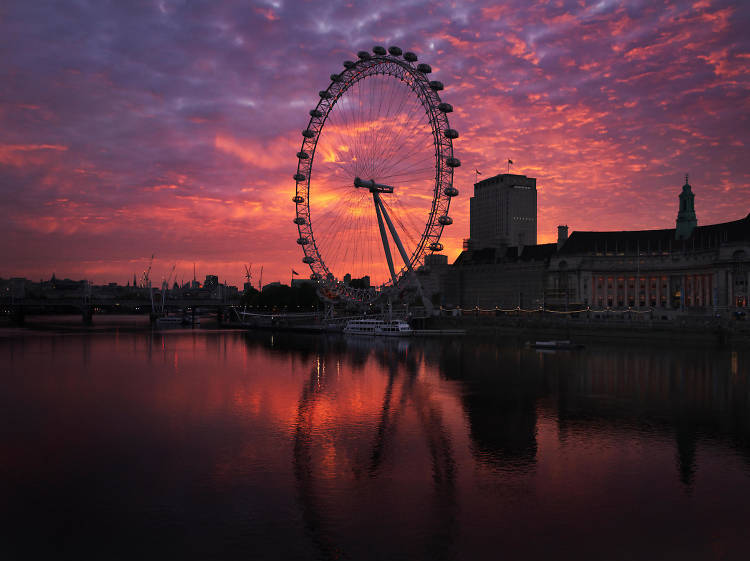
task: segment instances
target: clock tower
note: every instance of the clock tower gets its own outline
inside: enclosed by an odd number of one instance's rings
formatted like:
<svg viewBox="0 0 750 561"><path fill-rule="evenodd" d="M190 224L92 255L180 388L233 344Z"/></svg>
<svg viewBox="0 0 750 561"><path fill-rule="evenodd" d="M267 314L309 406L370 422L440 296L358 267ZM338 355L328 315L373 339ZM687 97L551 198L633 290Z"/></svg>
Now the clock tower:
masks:
<svg viewBox="0 0 750 561"><path fill-rule="evenodd" d="M679 209L676 221L675 239L688 239L697 225L697 220L694 207L694 200L695 196L691 190L691 186L688 182L688 176L686 173L686 181L679 196Z"/></svg>

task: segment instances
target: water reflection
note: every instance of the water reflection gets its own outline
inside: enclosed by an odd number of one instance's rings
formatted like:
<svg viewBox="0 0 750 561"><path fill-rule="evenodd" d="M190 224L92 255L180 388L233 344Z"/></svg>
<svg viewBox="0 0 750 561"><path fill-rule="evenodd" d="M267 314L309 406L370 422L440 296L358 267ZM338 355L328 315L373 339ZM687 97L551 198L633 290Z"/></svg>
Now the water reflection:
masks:
<svg viewBox="0 0 750 561"><path fill-rule="evenodd" d="M399 490L414 468L431 470L432 491L408 521L412 531L422 523L421 538L409 557L440 559L453 558L452 542L455 523L455 460L449 433L444 423L441 405L434 395L434 386L419 373L418 362L409 352L408 342L350 338L345 340L346 355L328 352L316 355L308 378L303 385L298 405L294 444L294 470L300 500L309 534L324 559L347 557L363 547L352 540L332 518L368 519L376 527L382 527L382 520L403 509L404 505L367 501L374 495L399 497ZM401 422L412 423L411 416L415 416L429 456L429 465L420 465L422 459L411 454L415 435L409 433L410 427L400 430ZM378 378L385 376L384 383L367 384L366 378L372 373L370 358L375 364ZM352 378L342 376L342 371L351 371L362 384L352 384ZM356 395L354 402L348 402L346 396ZM330 492L332 483L337 491Z"/></svg>
<svg viewBox="0 0 750 561"><path fill-rule="evenodd" d="M494 343L481 343L473 345L455 345L441 347L440 368L443 375L448 379L460 380L463 384L462 399L470 425L470 433L473 444L472 449L477 459L498 468L519 471L532 470L536 460L537 444L536 440L537 420L536 403L538 398L546 394L544 381L536 367L537 359L535 355L516 348L501 349Z"/></svg>
<svg viewBox="0 0 750 561"><path fill-rule="evenodd" d="M389 340L278 333L212 333L190 331L165 333L51 334L0 338L4 390L0 395L0 494L11 517L2 528L9 551L88 557L115 541L123 544L122 557L162 555L205 558L398 559L470 559L501 551L526 558L630 558L737 558L750 544L743 525L750 492L750 367L747 350L594 348L578 352L541 353L493 340ZM32 529L37 540L22 537Z"/></svg>

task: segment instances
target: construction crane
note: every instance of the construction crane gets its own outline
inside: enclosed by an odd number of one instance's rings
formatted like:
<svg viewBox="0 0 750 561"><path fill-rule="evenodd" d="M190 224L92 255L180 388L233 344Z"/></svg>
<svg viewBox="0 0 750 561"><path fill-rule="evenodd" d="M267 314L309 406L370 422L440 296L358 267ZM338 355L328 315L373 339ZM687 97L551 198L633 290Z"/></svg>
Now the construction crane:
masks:
<svg viewBox="0 0 750 561"><path fill-rule="evenodd" d="M167 293L168 292L170 279L171 279L176 267L176 264L174 264L165 280L162 282L161 293L161 313L164 314L165 304Z"/></svg>
<svg viewBox="0 0 750 561"><path fill-rule="evenodd" d="M247 286L252 287L252 264L250 264L248 269L248 265L244 265L245 272L246 284Z"/></svg>
<svg viewBox="0 0 750 561"><path fill-rule="evenodd" d="M164 286L169 287L169 284L176 267L176 263L175 265L174 263L165 281L164 282Z"/></svg>
<svg viewBox="0 0 750 561"><path fill-rule="evenodd" d="M150 288L151 284L150 283L150 275L154 258L154 254L152 254L149 263L147 270L143 272L141 282L141 288Z"/></svg>

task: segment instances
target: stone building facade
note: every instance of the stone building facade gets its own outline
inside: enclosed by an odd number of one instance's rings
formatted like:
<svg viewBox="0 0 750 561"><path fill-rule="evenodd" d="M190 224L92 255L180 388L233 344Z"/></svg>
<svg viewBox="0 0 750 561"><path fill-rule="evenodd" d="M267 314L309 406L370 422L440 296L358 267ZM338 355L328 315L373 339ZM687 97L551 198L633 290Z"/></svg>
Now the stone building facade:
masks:
<svg viewBox="0 0 750 561"><path fill-rule="evenodd" d="M472 241L452 265L435 268L428 273L434 276L431 287L441 304L447 307L522 309L651 311L666 318L679 314L712 315L748 308L750 277L750 216L734 221L705 226L697 226L692 187L686 182L679 197L680 204L675 229L603 232L574 231L569 237L567 226L558 227L558 243L536 245L498 243L487 247L477 247L483 235L474 236L478 226L473 223L485 215L475 209L479 203L472 199ZM508 215L521 214L511 208Z"/></svg>
<svg viewBox="0 0 750 561"><path fill-rule="evenodd" d="M750 215L740 220L707 226L695 226L685 239L677 239L677 229L612 232L574 232L550 260L546 270L545 299L548 306L557 308L630 309L638 310L651 309L670 315L676 313L711 314L748 307L748 284L750 280Z"/></svg>

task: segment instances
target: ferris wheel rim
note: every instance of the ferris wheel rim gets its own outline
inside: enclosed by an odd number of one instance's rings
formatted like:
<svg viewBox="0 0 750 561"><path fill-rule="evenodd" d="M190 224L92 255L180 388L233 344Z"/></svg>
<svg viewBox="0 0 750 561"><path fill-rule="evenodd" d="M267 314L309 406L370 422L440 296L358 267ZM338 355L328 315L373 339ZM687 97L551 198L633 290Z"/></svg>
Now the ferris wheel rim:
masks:
<svg viewBox="0 0 750 561"><path fill-rule="evenodd" d="M304 253L303 261L313 271L310 277L350 300L371 301L375 292L400 285L408 271L422 265L428 251L440 251L444 248L439 241L446 226L453 222L448 214L451 198L459 193L453 186L453 172L461 164L453 155L452 140L459 135L449 124L447 114L452 111L452 105L442 102L438 93L443 87L441 82L427 80L427 75L433 70L426 64L415 65L417 56L409 52L404 53L397 47L391 47L386 54L384 47L374 47L372 56L368 51L360 51L356 62L344 61L344 71L332 75L328 88L319 92L320 102L311 110L307 126L302 132L303 139L298 158L297 172L294 176L296 215L294 221L298 230L298 242ZM370 289L353 288L345 284L335 276L326 264L315 236L310 206L310 189L316 150L327 120L337 103L356 83L378 75L396 78L406 82L426 112L435 150L434 169L435 173L429 215L423 231L409 258L392 279Z"/></svg>

